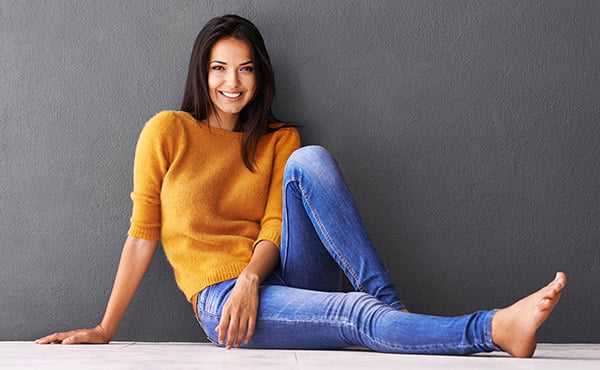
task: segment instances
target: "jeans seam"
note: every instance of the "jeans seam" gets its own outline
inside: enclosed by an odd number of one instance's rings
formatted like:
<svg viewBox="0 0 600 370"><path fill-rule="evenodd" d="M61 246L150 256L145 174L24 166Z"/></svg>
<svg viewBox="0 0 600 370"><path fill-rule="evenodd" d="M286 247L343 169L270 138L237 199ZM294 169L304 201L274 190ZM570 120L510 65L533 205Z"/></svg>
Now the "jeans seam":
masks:
<svg viewBox="0 0 600 370"><path fill-rule="evenodd" d="M387 342L382 341L375 338L371 335L363 331L358 327L354 324L348 323L348 325L353 327L358 332L367 337L374 343L376 343L391 349L401 350L403 352L410 352L414 350L427 350L435 348L449 348L462 350L465 349L471 349L475 347L475 345L453 344L439 344L417 345L404 345Z"/></svg>
<svg viewBox="0 0 600 370"><path fill-rule="evenodd" d="M347 319L341 319L337 324L340 326L344 326L349 327L368 338L372 342L386 347L389 349L395 349L400 350L403 352L410 352L416 350L425 350L437 348L448 348L461 350L468 349L472 349L477 346L473 344L469 345L461 344L440 344L418 345L401 345L382 341L377 339L360 329L357 325L352 323ZM306 323L325 324L336 324L331 320L318 320L310 319L312 320L293 319L271 318L269 319L260 319L264 323L265 321L282 322ZM357 345L365 345L368 343L355 343L355 341L344 338L350 343Z"/></svg>
<svg viewBox="0 0 600 370"><path fill-rule="evenodd" d="M286 266L288 259L288 248L290 244L289 243L289 230L285 230L285 237L286 235L285 246L286 246L285 251L284 260L282 260L282 265L281 272L283 280L285 281L286 275L285 277ZM282 218L285 217L286 221L284 224L289 228L289 217L287 216L289 212L287 208L288 207L283 207L283 210L285 210L285 215L282 215ZM289 182L288 182L284 185L283 190L283 197L282 195L283 201L281 202L285 205L287 201L286 193L286 189L289 184Z"/></svg>
<svg viewBox="0 0 600 370"><path fill-rule="evenodd" d="M358 276L348 263L343 257L332 241L329 235L320 219L314 210L314 208L306 192L299 179L295 177L291 177L289 181L286 183L286 187L290 182L296 182L298 186L302 193L303 198L306 202L312 214L316 221L319 228L323 234L326 240L330 247L346 269L352 277L355 283L355 287L361 292L365 292L364 287L360 283Z"/></svg>

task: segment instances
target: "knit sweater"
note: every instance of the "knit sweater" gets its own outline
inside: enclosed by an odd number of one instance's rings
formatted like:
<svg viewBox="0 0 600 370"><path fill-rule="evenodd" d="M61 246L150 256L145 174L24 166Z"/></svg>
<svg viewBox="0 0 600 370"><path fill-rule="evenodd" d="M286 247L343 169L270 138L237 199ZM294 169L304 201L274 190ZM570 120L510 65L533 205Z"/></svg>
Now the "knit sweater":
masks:
<svg viewBox="0 0 600 370"><path fill-rule="evenodd" d="M243 161L241 151L242 133L223 130L200 123L186 112L163 111L147 122L140 135L136 149L134 168L133 208L129 235L148 240L161 240L166 255L173 269L177 284L189 301L192 296L208 286L237 277L250 261L255 244L261 240L268 240L279 246L281 233L282 193L282 181L285 164L290 154L301 145L296 129L286 127L261 136L255 156L254 172L249 171Z"/></svg>

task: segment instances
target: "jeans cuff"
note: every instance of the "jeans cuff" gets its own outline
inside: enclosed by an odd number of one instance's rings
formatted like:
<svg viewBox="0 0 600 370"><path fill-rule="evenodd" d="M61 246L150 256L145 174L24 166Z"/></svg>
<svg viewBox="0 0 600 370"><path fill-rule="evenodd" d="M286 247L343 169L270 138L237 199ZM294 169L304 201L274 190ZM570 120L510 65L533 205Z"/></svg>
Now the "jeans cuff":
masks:
<svg viewBox="0 0 600 370"><path fill-rule="evenodd" d="M485 344L488 348L489 351L494 351L505 352L493 342L492 337L492 320L494 315L498 310L497 308L486 313L484 320L484 340Z"/></svg>

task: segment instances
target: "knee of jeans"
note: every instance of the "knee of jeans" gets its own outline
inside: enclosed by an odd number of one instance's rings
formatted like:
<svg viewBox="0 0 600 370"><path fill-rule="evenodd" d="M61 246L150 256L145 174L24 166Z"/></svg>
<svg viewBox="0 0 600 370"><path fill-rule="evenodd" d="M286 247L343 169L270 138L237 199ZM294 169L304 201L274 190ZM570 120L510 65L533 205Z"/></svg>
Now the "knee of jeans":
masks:
<svg viewBox="0 0 600 370"><path fill-rule="evenodd" d="M293 176L297 176L301 173L308 173L321 174L325 173L327 167L332 166L338 166L332 155L323 147L316 145L310 145L298 149L292 153L287 162L285 170L286 177Z"/></svg>
<svg viewBox="0 0 600 370"><path fill-rule="evenodd" d="M349 304L352 309L352 311L349 317L360 327L362 327L378 320L389 311L396 311L370 294L362 292L347 292Z"/></svg>

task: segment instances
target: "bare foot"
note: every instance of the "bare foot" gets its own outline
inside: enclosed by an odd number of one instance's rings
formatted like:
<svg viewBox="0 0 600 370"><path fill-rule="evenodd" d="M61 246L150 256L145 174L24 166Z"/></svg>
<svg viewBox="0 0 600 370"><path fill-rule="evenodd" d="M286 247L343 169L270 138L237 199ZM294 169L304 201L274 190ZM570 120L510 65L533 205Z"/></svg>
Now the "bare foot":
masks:
<svg viewBox="0 0 600 370"><path fill-rule="evenodd" d="M517 357L531 357L535 350L537 342L536 335L536 331L547 318L558 301L562 290L565 287L567 280L565 273L559 272L551 283L534 293L518 301L512 305L496 312L492 319L492 339L495 344L511 355Z"/></svg>

